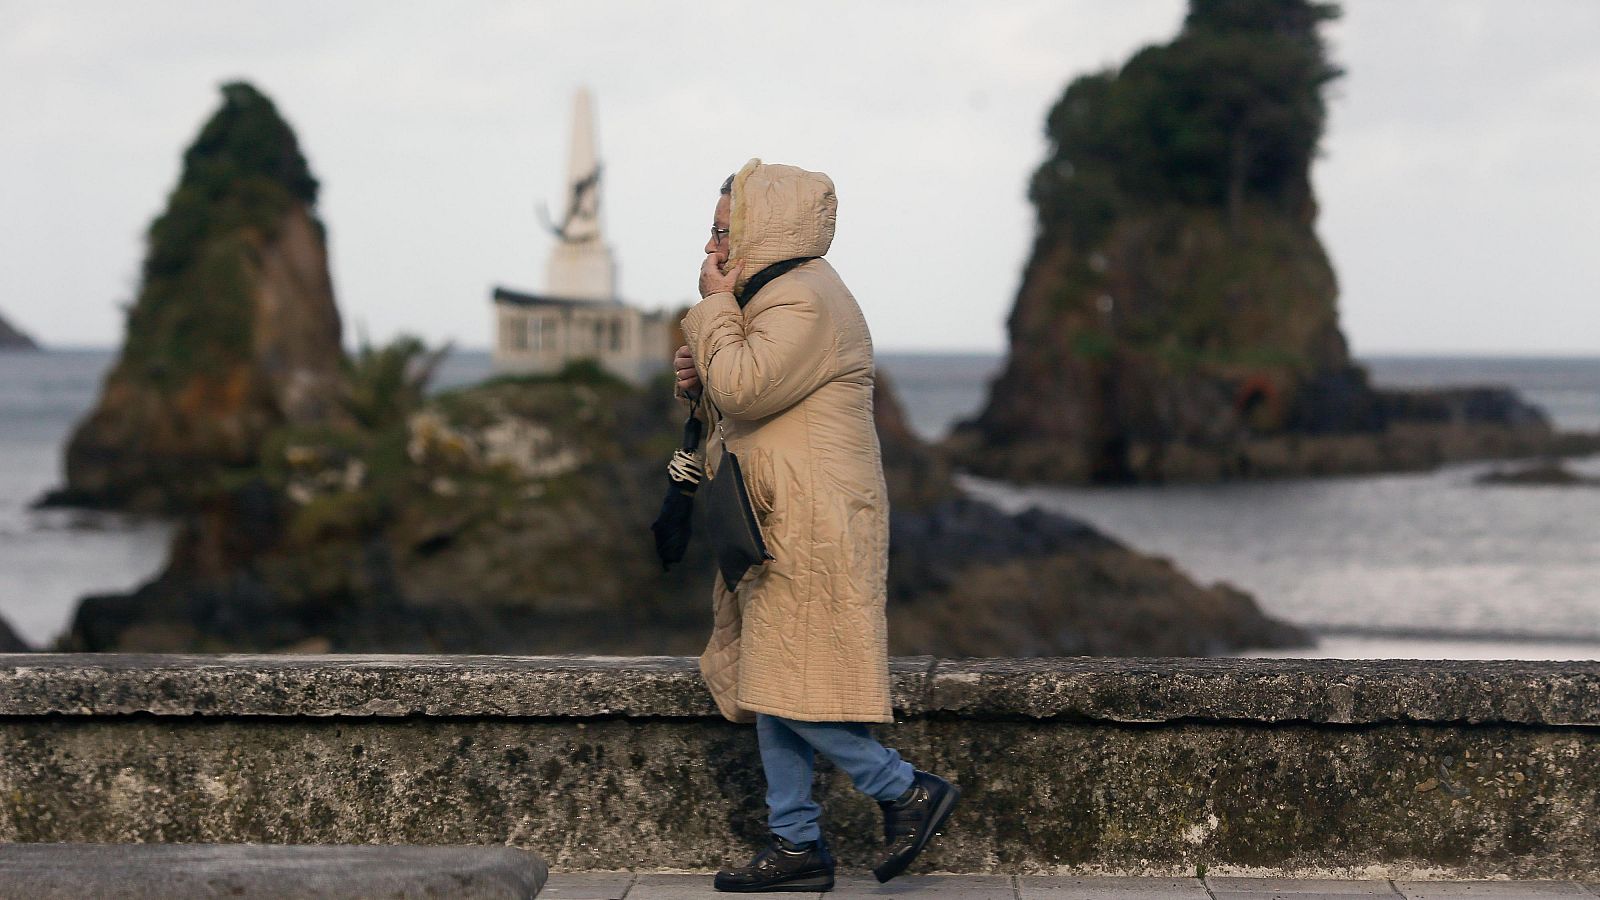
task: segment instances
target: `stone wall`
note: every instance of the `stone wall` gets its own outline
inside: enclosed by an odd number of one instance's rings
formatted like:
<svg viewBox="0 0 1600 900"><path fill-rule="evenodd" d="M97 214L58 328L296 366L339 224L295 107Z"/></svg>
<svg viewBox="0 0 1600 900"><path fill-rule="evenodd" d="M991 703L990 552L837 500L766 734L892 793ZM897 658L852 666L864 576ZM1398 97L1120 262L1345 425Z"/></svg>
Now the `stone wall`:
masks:
<svg viewBox="0 0 1600 900"><path fill-rule="evenodd" d="M1600 868L1600 663L1169 659L898 660L893 665L897 725L878 727L887 744L964 786L963 806L918 869L975 872L1265 873L1423 876L1597 877ZM709 869L745 856L763 831L762 783L753 729L717 719L691 659L671 657L187 656L0 654L0 841L509 843L539 852L555 869ZM824 825L844 866L860 870L874 861L879 812L825 764L819 789L827 811Z"/></svg>

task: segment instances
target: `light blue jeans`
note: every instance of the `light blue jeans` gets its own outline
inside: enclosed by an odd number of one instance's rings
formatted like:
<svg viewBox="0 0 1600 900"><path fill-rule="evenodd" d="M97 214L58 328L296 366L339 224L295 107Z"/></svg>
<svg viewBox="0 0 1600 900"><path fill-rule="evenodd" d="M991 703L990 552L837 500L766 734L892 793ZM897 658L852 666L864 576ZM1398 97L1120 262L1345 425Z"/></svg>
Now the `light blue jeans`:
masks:
<svg viewBox="0 0 1600 900"><path fill-rule="evenodd" d="M883 747L871 734L866 723L800 721L758 713L756 724L760 752L766 780L770 831L790 841L803 843L819 839L821 807L811 797L814 753L821 753L849 776L855 788L877 800L892 800L903 794L912 785L914 769L895 750Z"/></svg>

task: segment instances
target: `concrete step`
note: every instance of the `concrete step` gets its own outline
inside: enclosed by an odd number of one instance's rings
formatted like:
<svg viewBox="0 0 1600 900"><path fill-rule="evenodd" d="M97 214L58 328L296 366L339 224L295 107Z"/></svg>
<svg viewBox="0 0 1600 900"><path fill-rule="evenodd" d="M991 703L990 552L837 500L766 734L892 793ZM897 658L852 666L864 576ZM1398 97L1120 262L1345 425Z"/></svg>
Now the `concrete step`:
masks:
<svg viewBox="0 0 1600 900"><path fill-rule="evenodd" d="M0 845L0 900L174 900L178 898L229 898L233 900L307 900L331 898L402 900L447 897L459 900L522 900L535 897L547 879L547 866L534 852L503 846L431 846L367 845L29 843Z"/></svg>

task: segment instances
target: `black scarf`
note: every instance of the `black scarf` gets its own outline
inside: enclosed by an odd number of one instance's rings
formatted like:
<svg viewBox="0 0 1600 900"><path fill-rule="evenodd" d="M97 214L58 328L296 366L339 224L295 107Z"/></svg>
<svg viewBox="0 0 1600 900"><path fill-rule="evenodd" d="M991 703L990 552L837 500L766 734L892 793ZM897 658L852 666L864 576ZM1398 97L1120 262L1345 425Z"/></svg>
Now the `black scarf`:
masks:
<svg viewBox="0 0 1600 900"><path fill-rule="evenodd" d="M748 280L743 291L736 294L736 299L741 309L764 287L773 280L803 264L819 257L812 256L793 258L774 263L764 268Z"/></svg>

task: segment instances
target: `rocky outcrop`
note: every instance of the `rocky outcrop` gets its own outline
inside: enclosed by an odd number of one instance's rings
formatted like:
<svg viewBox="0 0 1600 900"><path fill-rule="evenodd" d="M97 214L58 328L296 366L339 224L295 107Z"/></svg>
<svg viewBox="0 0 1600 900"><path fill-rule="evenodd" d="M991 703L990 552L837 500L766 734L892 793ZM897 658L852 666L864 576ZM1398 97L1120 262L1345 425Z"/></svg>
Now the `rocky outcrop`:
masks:
<svg viewBox="0 0 1600 900"><path fill-rule="evenodd" d="M165 572L133 594L86 598L62 649L150 651L420 651L522 653L698 654L709 632L712 562L699 540L684 563L663 574L648 533L665 488L664 468L684 413L664 379L644 392L581 365L557 377L503 378L439 396L388 426L359 432L287 427L273 434L247 482L212 498L182 524ZM1265 617L1248 597L1225 586L1200 587L1162 560L1141 556L1078 522L1034 511L1013 517L959 495L945 464L907 428L885 386L875 404L891 492L890 629L892 652L997 655L1144 653L1204 654L1248 646L1306 642L1305 634Z"/></svg>
<svg viewBox="0 0 1600 900"><path fill-rule="evenodd" d="M32 649L21 637L17 635L10 625L4 618L0 618L0 653L26 652Z"/></svg>
<svg viewBox="0 0 1600 900"><path fill-rule="evenodd" d="M1201 587L1165 559L1141 554L1109 538L1084 523L1035 509L1014 516L963 496L946 502L926 514L895 514L892 523L890 580L891 598L891 645L897 653L954 656L1197 656L1223 654L1251 647L1307 646L1313 642L1305 631L1264 615L1251 596L1223 582Z"/></svg>
<svg viewBox="0 0 1600 900"><path fill-rule="evenodd" d="M1336 276L1314 229L1317 208L1308 176L1324 124L1323 87L1340 73L1328 61L1317 27L1337 9L1311 0L1194 1L1181 34L1169 44L1142 49L1122 68L1076 79L1048 116L1051 151L1033 177L1030 194L1038 213L1038 235L1009 321L1010 355L980 415L958 427L948 446L962 468L1017 481L1098 482L1157 481L1406 468L1506 450L1520 454L1550 447L1553 437L1544 416L1503 391L1491 402L1380 392L1352 359L1338 322Z"/></svg>
<svg viewBox="0 0 1600 900"><path fill-rule="evenodd" d="M896 654L955 656L1166 655L1213 655L1243 648L1306 645L1312 641L1304 631L1264 615L1250 596L1226 584L1198 585L1164 559L1138 553L1077 520L1033 508L1015 516L963 495L953 482L947 459L912 433L887 379L880 373L874 402L892 509L889 578L891 647Z"/></svg>
<svg viewBox="0 0 1600 900"><path fill-rule="evenodd" d="M317 187L293 134L269 100L247 84L225 85L222 104L184 155L184 170L164 212L151 224L140 292L128 315L126 340L93 411L75 430L66 449L66 486L45 502L171 511L193 503L223 472L255 466L262 440L279 425L339 421L341 327L329 273L324 228L315 213Z"/></svg>
<svg viewBox="0 0 1600 900"><path fill-rule="evenodd" d="M17 329L2 316L0 316L0 351L21 350L36 350L40 347L31 337Z"/></svg>

